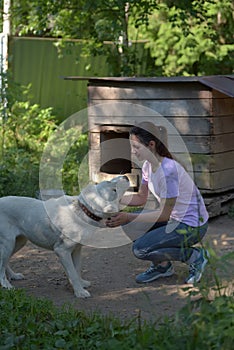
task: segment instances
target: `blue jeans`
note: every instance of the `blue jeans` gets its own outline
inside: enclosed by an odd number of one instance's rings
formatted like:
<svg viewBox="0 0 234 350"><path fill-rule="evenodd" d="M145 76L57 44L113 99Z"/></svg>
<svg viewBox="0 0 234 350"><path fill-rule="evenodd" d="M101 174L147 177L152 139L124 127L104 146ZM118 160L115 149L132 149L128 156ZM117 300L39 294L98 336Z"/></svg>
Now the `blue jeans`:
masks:
<svg viewBox="0 0 234 350"><path fill-rule="evenodd" d="M191 256L194 250L193 245L201 241L207 231L208 225L207 223L199 227L192 227L188 225L174 221L169 222L157 223L147 232L145 234L134 241L132 249L134 255L140 259L152 261L155 265L165 261L177 261L186 262Z"/></svg>

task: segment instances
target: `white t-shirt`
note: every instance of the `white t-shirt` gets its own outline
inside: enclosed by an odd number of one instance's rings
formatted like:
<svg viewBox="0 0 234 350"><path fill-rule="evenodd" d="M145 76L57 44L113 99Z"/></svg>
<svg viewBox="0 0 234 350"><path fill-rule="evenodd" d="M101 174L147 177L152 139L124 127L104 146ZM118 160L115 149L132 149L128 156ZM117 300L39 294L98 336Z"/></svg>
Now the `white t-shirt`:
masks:
<svg viewBox="0 0 234 350"><path fill-rule="evenodd" d="M149 162L145 161L142 168L142 184L148 184L149 189L159 202L163 198L177 198L176 202L171 214L170 219L172 219L189 225L195 227L201 226L207 222L209 216L205 206L204 201L198 189L189 175L181 165L175 160L164 157L159 167L154 173Z"/></svg>

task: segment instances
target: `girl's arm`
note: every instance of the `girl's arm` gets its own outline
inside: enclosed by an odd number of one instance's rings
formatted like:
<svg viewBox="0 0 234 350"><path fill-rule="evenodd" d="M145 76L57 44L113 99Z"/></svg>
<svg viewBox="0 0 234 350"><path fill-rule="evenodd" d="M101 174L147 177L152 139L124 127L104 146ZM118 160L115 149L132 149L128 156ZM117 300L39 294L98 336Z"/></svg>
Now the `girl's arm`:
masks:
<svg viewBox="0 0 234 350"><path fill-rule="evenodd" d="M161 199L159 209L153 210L148 212L138 213L127 213L127 222L130 222L134 220L136 222L143 222L148 223L163 222L167 221L170 219L171 213L175 205L177 197L174 198L171 198Z"/></svg>
<svg viewBox="0 0 234 350"><path fill-rule="evenodd" d="M106 225L110 227L115 227L126 224L132 221L137 222L153 223L158 222L164 222L169 220L170 218L171 213L176 202L176 196L175 198L161 199L160 208L156 210L149 211L141 213L135 213L121 212L117 215L107 220Z"/></svg>
<svg viewBox="0 0 234 350"><path fill-rule="evenodd" d="M126 205L129 206L141 206L145 205L146 202L148 197L148 185L146 184L141 184L138 192L136 193L123 196L120 202L120 204Z"/></svg>

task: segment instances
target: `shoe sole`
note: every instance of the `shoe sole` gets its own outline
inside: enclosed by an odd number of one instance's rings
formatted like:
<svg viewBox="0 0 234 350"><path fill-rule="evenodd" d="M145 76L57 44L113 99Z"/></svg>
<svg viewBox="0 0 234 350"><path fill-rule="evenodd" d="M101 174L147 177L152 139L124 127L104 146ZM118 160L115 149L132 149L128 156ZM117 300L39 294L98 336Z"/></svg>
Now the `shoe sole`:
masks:
<svg viewBox="0 0 234 350"><path fill-rule="evenodd" d="M161 277L169 277L173 275L174 274L174 270L172 270L165 273L159 274L158 275L151 278L147 280L143 281L137 280L136 278L136 282L140 284L148 283L153 281Z"/></svg>

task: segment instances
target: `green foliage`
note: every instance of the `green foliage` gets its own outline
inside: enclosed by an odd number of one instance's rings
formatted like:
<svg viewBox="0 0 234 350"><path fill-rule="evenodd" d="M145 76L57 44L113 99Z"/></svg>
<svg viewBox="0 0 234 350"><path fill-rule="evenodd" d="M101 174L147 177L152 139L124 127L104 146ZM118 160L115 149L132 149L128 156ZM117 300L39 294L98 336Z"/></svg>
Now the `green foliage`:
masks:
<svg viewBox="0 0 234 350"><path fill-rule="evenodd" d="M181 346L185 342L184 339L188 337L190 338L189 345L186 349L213 349L222 350L231 349L234 341L234 335L232 331L234 324L233 316L234 308L234 300L232 295L231 297L225 296L220 296L211 301L202 298L194 302L188 303L185 308L183 308L179 315L180 320L178 320L180 326L182 322L182 327L180 327L178 336ZM183 328L184 323L188 325L187 331L184 326Z"/></svg>
<svg viewBox="0 0 234 350"><path fill-rule="evenodd" d="M12 3L11 10L13 24L12 29L14 34L17 33L22 36L28 35L31 36L44 36L68 38L89 39L95 38L101 41L105 40L118 41L119 35L124 32L127 36L127 28L124 28L129 17L133 17L137 24L146 23L148 18L148 14L155 8L155 1L151 0L131 0L127 2L124 0L112 0L103 2L102 0L93 1L87 0L80 0L78 3L77 0L64 1L64 0L57 1L35 0L30 1L26 0L16 0Z"/></svg>
<svg viewBox="0 0 234 350"><path fill-rule="evenodd" d="M143 322L140 317L123 321L112 316L103 316L99 314L87 314L79 311L68 305L57 309L50 301L27 296L23 290L6 290L0 289L0 349L77 349L101 349L105 350L118 349L126 350L130 349L187 350L229 350L233 349L234 335L233 331L234 321L233 317L234 307L234 296L218 296L211 301L203 297L194 301L189 299L184 307L172 318L163 318L154 323Z"/></svg>
<svg viewBox="0 0 234 350"><path fill-rule="evenodd" d="M229 0L215 1L206 0L208 1L192 1L186 2L174 1L165 1L161 2L158 8L149 19L149 30L145 33L150 40L147 46L150 50L152 55L155 59L155 64L157 71L157 75L164 75L168 76L181 75L201 75L224 74L231 74L233 70L234 59L233 52L234 48L233 41L234 22L233 21L233 2Z"/></svg>
<svg viewBox="0 0 234 350"><path fill-rule="evenodd" d="M82 133L76 140L72 146L67 154L65 161L63 165L62 173L63 181L63 185L65 193L72 195L79 193L81 189L82 181L78 181L79 177L85 179L86 185L89 178L88 167L86 162L85 166L81 166L82 160L87 156L88 152L88 133Z"/></svg>
<svg viewBox="0 0 234 350"><path fill-rule="evenodd" d="M9 77L7 87L4 91L4 97L0 106L2 113L0 128L0 171L1 175L0 180L0 196L13 195L29 196L34 197L39 189L39 174L41 157L45 146L49 138L57 128L56 120L53 114L52 108L41 109L39 105L30 103L30 88L16 85ZM75 139L61 167L60 172L62 179L65 192L72 195L79 190L77 183L77 177L79 165L88 149L88 144L87 135L84 134ZM62 152L62 148L58 148L56 153ZM50 175L54 178L57 174L53 173ZM8 103L4 103L7 99Z"/></svg>
<svg viewBox="0 0 234 350"><path fill-rule="evenodd" d="M65 39L80 39L85 40L84 54L89 55L101 55L107 58L111 70L110 75L137 75L139 68L139 58L134 47L129 44L129 27L128 22L130 18L137 26L147 22L148 15L156 4L151 0L146 1L132 0L127 2L124 0L113 0L104 2L100 0L96 1L78 1L74 0L68 1L48 1L42 0L36 1L18 0L13 2L11 9L12 19L12 33L22 36L34 36L53 37ZM59 45L65 45L62 40ZM104 45L107 41L110 45Z"/></svg>
<svg viewBox="0 0 234 350"><path fill-rule="evenodd" d="M0 183L0 196L9 195L13 195L34 196L38 186L38 176L40 157L43 150L43 146L48 137L55 127L54 117L52 115L52 109L48 108L43 110L37 105L32 105L27 100L29 97L29 87L20 87L9 79L8 84L4 92L7 104L2 100L1 107L2 115L0 129L0 142L1 146L0 163L1 174Z"/></svg>
<svg viewBox="0 0 234 350"><path fill-rule="evenodd" d="M0 171L1 175L0 182L0 196L13 195L29 196L34 197L36 192L38 189L38 175L39 167L38 160L33 159L29 153L22 150L18 150L15 148L9 148L7 152L4 156L0 161Z"/></svg>
<svg viewBox="0 0 234 350"><path fill-rule="evenodd" d="M174 1L170 0L157 1L149 0L117 0L105 1L99 0L95 1L85 0L80 1L72 0L68 2L63 0L57 1L35 0L31 1L25 0L15 0L11 6L12 24L12 31L13 35L53 37L65 39L80 39L85 40L84 55L102 55L106 58L111 70L110 75L134 76L139 75L139 64L147 59L147 69L144 75L164 75L168 76L185 75L231 74L233 72L234 56L233 36L234 28L233 14L234 10L232 0L195 0L191 1L179 0ZM146 48L150 50L154 63L146 55L141 59L133 45L132 40L144 39L148 41ZM108 41L109 45L103 45Z"/></svg>
<svg viewBox="0 0 234 350"><path fill-rule="evenodd" d="M179 324L186 323L191 327L191 331L185 330L181 333L181 337L190 337L190 344L188 349L201 349L205 346L209 349L213 349L222 350L231 349L234 341L234 335L231 330L234 325L234 320L233 316L234 308L234 299L232 273L234 257L233 251L220 257L219 258L212 248L208 248L210 254L209 263L206 269L205 274L196 289L188 287L183 290L188 292L187 304L180 310L177 318Z"/></svg>

